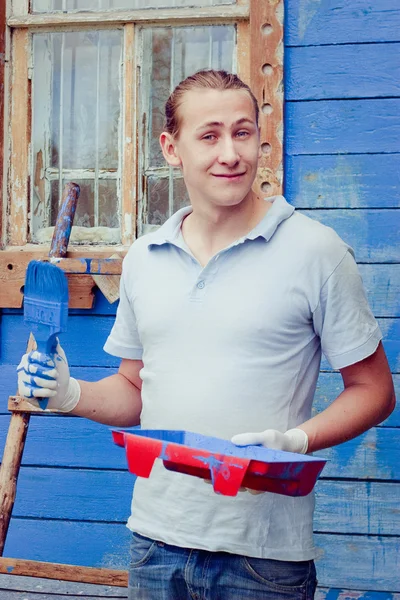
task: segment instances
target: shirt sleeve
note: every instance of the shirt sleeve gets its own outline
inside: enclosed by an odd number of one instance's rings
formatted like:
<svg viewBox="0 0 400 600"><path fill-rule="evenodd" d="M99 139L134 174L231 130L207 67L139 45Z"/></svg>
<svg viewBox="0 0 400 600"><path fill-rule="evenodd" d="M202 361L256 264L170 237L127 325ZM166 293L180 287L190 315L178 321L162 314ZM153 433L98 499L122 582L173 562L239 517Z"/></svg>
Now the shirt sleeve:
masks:
<svg viewBox="0 0 400 600"><path fill-rule="evenodd" d="M141 359L143 354L143 350L138 331L136 319L133 306L126 289L126 279L123 268L120 285L120 298L115 321L109 336L104 346L104 350L109 354L123 358L135 360Z"/></svg>
<svg viewBox="0 0 400 600"><path fill-rule="evenodd" d="M373 354L382 338L382 334L369 306L360 274L351 251L349 250L322 287L318 305L313 313L314 329L320 338L322 350L333 369L340 369L358 362Z"/></svg>

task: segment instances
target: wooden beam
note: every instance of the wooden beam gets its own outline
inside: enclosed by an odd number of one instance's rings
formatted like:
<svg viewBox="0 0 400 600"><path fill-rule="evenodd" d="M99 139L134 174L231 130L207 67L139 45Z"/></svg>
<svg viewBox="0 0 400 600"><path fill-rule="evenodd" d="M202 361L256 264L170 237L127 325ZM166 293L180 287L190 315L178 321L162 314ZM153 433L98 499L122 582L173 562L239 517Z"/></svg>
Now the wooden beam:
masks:
<svg viewBox="0 0 400 600"><path fill-rule="evenodd" d="M2 557L0 560L0 573L19 576L26 576L57 580L69 581L121 587L128 587L128 571L99 568L77 566L57 563L51 563L29 560Z"/></svg>
<svg viewBox="0 0 400 600"><path fill-rule="evenodd" d="M4 190L3 186L5 185L4 168L5 126L4 116L5 114L5 83L6 79L5 75L6 71L6 9L5 2L1 2L0 5L0 250L3 249L5 241L3 236L4 232L4 213L3 198L5 198Z"/></svg>
<svg viewBox="0 0 400 600"><path fill-rule="evenodd" d="M11 132L11 153L9 219L9 244L14 245L22 245L27 242L28 220L29 170L28 150L30 142L30 81L28 77L29 51L29 32L23 28L13 32L12 41L12 87L10 128Z"/></svg>
<svg viewBox="0 0 400 600"><path fill-rule="evenodd" d="M10 520L14 504L16 493L17 481L22 459L30 418L30 413L19 412L21 413L12 413L0 468L0 556L2 556L4 548ZM36 343L32 335L30 335L26 351L30 351L36 348Z"/></svg>
<svg viewBox="0 0 400 600"><path fill-rule="evenodd" d="M33 14L25 16L13 15L7 20L7 24L13 28L64 26L94 25L98 28L105 25L131 23L137 23L156 26L175 25L205 25L231 23L249 19L249 5L224 5L190 8L132 10L105 12L56 13L46 14Z"/></svg>
<svg viewBox="0 0 400 600"><path fill-rule="evenodd" d="M283 0L251 0L249 41L250 45L250 62L251 66L250 85L258 101L260 109L260 127L262 155L257 178L257 183L264 196L272 196L281 193L282 150L283 100L282 82L283 78Z"/></svg>
<svg viewBox="0 0 400 600"><path fill-rule="evenodd" d="M0 472L0 557L3 553L4 547L10 519L15 500L16 488L16 483L21 462L30 418L30 413L20 412L19 414L13 413L10 423L3 455Z"/></svg>

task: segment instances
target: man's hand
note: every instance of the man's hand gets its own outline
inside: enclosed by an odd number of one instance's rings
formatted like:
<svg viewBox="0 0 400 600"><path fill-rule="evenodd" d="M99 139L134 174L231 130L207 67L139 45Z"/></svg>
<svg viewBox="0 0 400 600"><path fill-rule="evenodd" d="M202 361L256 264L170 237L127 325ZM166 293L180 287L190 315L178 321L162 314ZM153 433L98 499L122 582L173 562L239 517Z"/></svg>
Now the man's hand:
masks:
<svg viewBox="0 0 400 600"><path fill-rule="evenodd" d="M70 412L75 408L80 398L81 389L76 379L70 377L69 368L65 354L61 346L57 344L56 352L51 356L35 351L29 352L23 356L20 363L17 368L18 376L18 390L19 394L32 404L39 407L37 398L49 398L47 409L65 412Z"/></svg>
<svg viewBox="0 0 400 600"><path fill-rule="evenodd" d="M308 436L303 430L295 428L283 433L276 430L268 429L259 433L244 433L233 436L231 440L234 444L239 446L260 445L272 449L305 454L308 447ZM247 491L254 495L261 494L265 492L242 487L239 491Z"/></svg>
<svg viewBox="0 0 400 600"><path fill-rule="evenodd" d="M238 446L259 445L272 449L304 454L307 452L308 446L308 436L303 430L296 428L288 430L285 434L273 429L268 429L259 433L244 433L233 436L231 442Z"/></svg>

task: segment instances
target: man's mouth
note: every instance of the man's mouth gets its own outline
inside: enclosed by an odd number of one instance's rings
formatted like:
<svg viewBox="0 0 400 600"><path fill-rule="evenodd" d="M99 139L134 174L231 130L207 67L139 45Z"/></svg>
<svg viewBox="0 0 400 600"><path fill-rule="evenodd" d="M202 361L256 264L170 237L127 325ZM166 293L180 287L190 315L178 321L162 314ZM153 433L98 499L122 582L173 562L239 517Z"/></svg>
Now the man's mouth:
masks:
<svg viewBox="0 0 400 600"><path fill-rule="evenodd" d="M241 172L239 173L221 174L211 174L215 177L226 179L235 179L245 175L245 172Z"/></svg>

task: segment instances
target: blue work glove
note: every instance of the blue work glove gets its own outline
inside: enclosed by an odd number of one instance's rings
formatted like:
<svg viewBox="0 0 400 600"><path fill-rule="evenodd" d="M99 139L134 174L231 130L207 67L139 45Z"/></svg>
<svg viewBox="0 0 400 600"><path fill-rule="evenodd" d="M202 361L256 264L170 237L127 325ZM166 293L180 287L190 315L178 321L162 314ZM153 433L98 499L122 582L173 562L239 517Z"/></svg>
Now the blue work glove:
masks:
<svg viewBox="0 0 400 600"><path fill-rule="evenodd" d="M51 356L34 351L24 354L17 368L18 378L18 389L19 395L35 406L39 406L37 399L44 398L49 398L47 408L51 410L56 410L62 412L69 412L73 410L79 401L81 391L78 381L70 376L68 362L61 346L57 343L56 352Z"/></svg>
<svg viewBox="0 0 400 600"><path fill-rule="evenodd" d="M261 445L267 448L297 453L306 454L308 447L308 436L303 430L295 428L283 433L273 429L268 429L259 433L248 433L238 434L232 437L231 441L236 445L240 446L257 445ZM247 491L254 495L261 494L265 492L242 487L239 491Z"/></svg>

